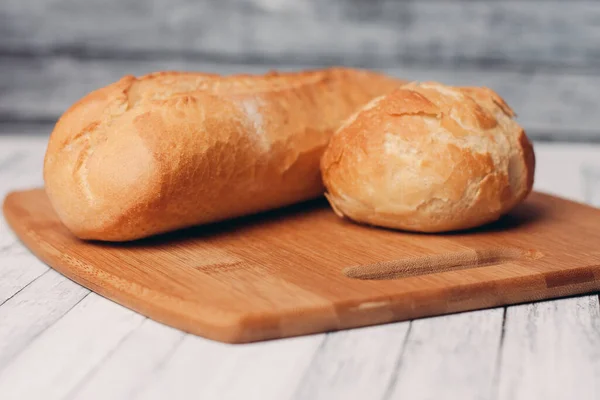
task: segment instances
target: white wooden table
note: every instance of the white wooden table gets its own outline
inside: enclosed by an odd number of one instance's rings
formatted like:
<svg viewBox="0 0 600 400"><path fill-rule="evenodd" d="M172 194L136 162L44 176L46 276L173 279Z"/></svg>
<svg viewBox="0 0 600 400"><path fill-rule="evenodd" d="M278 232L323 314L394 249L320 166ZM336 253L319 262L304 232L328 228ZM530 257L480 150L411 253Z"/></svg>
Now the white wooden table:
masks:
<svg viewBox="0 0 600 400"><path fill-rule="evenodd" d="M600 306L597 294L552 301L480 311L346 331L245 345L227 345L199 338L159 324L97 295L61 276L34 257L17 240L0 217L0 399L262 399L545 399L600 399ZM535 189L600 206L600 145L535 143L538 159ZM41 169L46 140L44 136L0 135L0 194L2 198L10 190L42 185Z"/></svg>

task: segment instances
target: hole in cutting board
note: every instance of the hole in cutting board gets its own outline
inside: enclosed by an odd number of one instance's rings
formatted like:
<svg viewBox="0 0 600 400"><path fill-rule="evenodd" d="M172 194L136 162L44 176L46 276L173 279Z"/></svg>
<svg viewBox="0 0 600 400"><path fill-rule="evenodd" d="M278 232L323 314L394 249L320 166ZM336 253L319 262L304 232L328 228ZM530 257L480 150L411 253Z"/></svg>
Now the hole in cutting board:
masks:
<svg viewBox="0 0 600 400"><path fill-rule="evenodd" d="M343 270L343 274L349 278L365 280L389 280L465 269L496 265L517 260L532 260L542 258L543 254L535 250L530 250L515 248L495 248L489 249L475 250L407 258L349 267Z"/></svg>

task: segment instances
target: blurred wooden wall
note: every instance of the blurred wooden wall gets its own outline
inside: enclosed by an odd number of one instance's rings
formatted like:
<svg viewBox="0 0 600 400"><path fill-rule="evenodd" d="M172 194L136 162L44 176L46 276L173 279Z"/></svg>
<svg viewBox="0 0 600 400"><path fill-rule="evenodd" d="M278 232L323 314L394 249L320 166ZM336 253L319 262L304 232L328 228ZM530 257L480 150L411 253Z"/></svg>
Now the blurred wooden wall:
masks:
<svg viewBox="0 0 600 400"><path fill-rule="evenodd" d="M485 85L497 90L517 112L529 135L538 140L600 141L600 1L506 1L478 0L462 1L314 0L0 0L0 131L49 132L57 117L72 103L89 91L114 81L126 74L142 74L158 70L194 70L224 73L249 72L258 73L273 69L285 70L340 65L377 69L406 79L437 80L450 84Z"/></svg>

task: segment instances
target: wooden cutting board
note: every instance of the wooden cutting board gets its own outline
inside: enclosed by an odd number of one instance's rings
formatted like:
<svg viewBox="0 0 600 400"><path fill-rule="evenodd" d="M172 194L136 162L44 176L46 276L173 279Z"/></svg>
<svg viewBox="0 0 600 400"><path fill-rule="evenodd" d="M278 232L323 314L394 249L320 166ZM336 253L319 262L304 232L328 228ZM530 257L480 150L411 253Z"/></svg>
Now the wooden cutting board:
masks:
<svg viewBox="0 0 600 400"><path fill-rule="evenodd" d="M600 290L600 210L580 204L540 193L533 193L526 202L500 221L484 228L459 233L438 235L405 233L357 225L337 217L322 200L264 214L125 244L111 244L80 241L70 234L57 218L42 189L10 193L4 202L4 215L18 236L32 252L59 272L95 292L160 322L218 341L240 343L342 329L583 293Z"/></svg>

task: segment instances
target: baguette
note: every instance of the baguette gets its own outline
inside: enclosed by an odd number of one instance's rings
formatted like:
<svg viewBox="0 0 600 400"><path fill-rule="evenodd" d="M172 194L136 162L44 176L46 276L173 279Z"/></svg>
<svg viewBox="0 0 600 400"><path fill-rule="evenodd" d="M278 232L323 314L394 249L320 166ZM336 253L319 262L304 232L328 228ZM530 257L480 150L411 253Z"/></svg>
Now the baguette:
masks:
<svg viewBox="0 0 600 400"><path fill-rule="evenodd" d="M342 68L332 68L305 72L222 76L211 74L168 72L155 73L139 78L127 76L108 86L92 92L70 107L58 121L50 137L44 161L44 182L47 195L60 220L78 238L104 241L129 241L184 228L261 212L322 196L324 190L318 163L331 135L345 119L361 106L376 97L387 93L406 82L373 72Z"/></svg>

